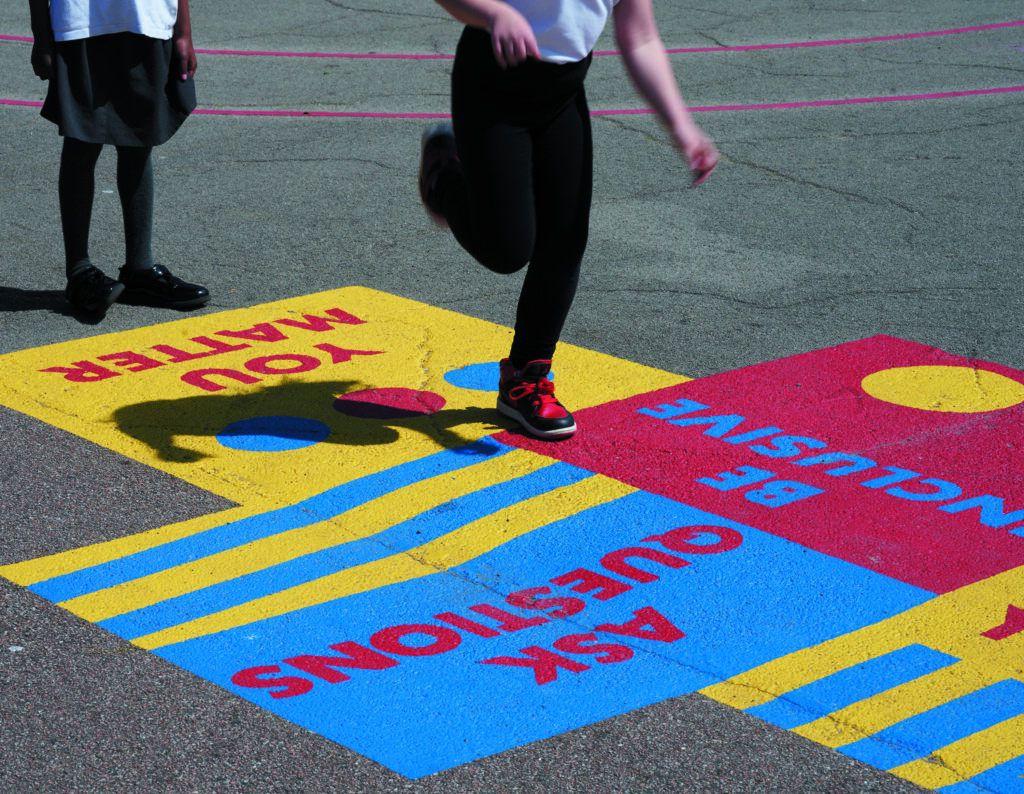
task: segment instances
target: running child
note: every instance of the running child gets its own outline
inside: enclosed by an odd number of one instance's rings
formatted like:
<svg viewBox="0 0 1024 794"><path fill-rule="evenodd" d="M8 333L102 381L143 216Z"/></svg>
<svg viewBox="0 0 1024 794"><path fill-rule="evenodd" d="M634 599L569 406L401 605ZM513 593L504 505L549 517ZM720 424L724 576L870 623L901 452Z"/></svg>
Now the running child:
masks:
<svg viewBox="0 0 1024 794"><path fill-rule="evenodd" d="M528 265L517 307L514 338L507 358L501 360L497 411L520 423L531 435L552 440L573 435L577 428L571 413L556 399L549 375L553 355L576 291L581 262L587 242L592 191L592 136L584 82L592 57L592 48L610 18L627 71L641 95L662 121L690 169L692 185L699 185L710 175L720 157L714 145L693 120L679 89L655 23L652 0L435 0L464 26L452 68L452 126L438 125L427 130L422 137L419 188L422 201L435 222L450 229L461 246L482 265L497 273L513 273Z"/></svg>
<svg viewBox="0 0 1024 794"><path fill-rule="evenodd" d="M196 106L194 79L196 68L188 0L29 0L34 41L31 58L34 74L50 82L41 115L56 124L63 139L58 188L67 277L66 298L77 309L101 316L116 300L189 310L210 300L207 288L186 282L152 259L154 193L151 149L169 139ZM103 145L117 148L116 182L124 220L125 260L116 280L109 277L89 259L89 236L94 193L94 170Z"/></svg>

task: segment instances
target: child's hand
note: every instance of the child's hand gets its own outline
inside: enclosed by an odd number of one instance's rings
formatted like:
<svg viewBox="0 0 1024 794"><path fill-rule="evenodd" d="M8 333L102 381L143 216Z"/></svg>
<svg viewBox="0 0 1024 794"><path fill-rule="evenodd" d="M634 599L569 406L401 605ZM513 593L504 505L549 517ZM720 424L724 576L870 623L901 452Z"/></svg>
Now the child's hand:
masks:
<svg viewBox="0 0 1024 794"><path fill-rule="evenodd" d="M53 64L55 53L55 46L53 41L37 38L33 44L31 55L31 63L35 74L42 80L48 80L52 77L53 71Z"/></svg>
<svg viewBox="0 0 1024 794"><path fill-rule="evenodd" d="M498 64L502 69L519 64L530 57L540 59L540 52L532 29L522 13L503 3L493 18L490 29L494 54Z"/></svg>
<svg viewBox="0 0 1024 794"><path fill-rule="evenodd" d="M172 64L173 72L181 82L185 82L189 77L194 77L197 67L197 60L191 37L179 36L174 39L174 51L172 57Z"/></svg>
<svg viewBox="0 0 1024 794"><path fill-rule="evenodd" d="M695 128L683 135L677 136L677 146L686 160L692 176L691 187L696 187L703 183L710 176L718 162L720 155L713 142L700 130Z"/></svg>

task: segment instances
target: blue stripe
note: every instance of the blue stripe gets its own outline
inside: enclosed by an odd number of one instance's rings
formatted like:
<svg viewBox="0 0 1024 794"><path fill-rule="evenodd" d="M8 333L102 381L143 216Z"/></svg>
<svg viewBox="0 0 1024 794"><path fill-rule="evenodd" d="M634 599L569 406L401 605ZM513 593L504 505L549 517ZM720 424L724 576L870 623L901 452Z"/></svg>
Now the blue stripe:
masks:
<svg viewBox="0 0 1024 794"><path fill-rule="evenodd" d="M1024 683L1011 679L1002 681L901 722L872 736L837 749L844 754L878 768L886 770L929 755L954 742L991 727L1001 722L1024 713Z"/></svg>
<svg viewBox="0 0 1024 794"><path fill-rule="evenodd" d="M747 709L747 713L786 729L792 729L882 692L957 662L956 658L920 645L912 645L834 673L824 678L793 690L785 695L762 705Z"/></svg>
<svg viewBox="0 0 1024 794"><path fill-rule="evenodd" d="M976 794L998 792L1005 794L1019 794L1024 791L1024 756L1019 756L977 775L969 780L938 789L939 794Z"/></svg>
<svg viewBox="0 0 1024 794"><path fill-rule="evenodd" d="M478 463L484 458L507 453L513 449L488 437L470 445L437 453L330 489L294 505L230 523L118 559L32 585L27 589L53 602L60 602L133 580L290 530L326 520L390 492L437 475L457 470Z"/></svg>
<svg viewBox="0 0 1024 794"><path fill-rule="evenodd" d="M315 552L271 567L100 622L99 626L128 639L139 637L278 592L346 569L408 551L506 507L593 476L590 472L562 463L557 463L534 472L439 505L373 536Z"/></svg>

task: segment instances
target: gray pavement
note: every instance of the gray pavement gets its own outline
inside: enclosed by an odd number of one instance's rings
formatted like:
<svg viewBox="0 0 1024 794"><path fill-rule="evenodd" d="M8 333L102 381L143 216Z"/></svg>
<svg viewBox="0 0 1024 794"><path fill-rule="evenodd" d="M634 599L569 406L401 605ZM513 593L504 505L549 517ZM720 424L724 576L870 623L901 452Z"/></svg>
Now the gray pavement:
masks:
<svg viewBox="0 0 1024 794"><path fill-rule="evenodd" d="M564 341L695 378L884 333L967 357L1024 367L1020 274L1024 91L879 103L703 111L698 119L723 151L723 164L703 189L684 191L685 173L651 115L596 116L596 185L591 240L578 299ZM901 792L919 788L695 694L683 697L413 782L254 706L0 579L0 791L123 791L212 792ZM212 110L371 112L366 118L195 115L157 155L157 258L214 293L207 313L352 285L367 286L508 326L518 281L483 272L425 217L414 186L422 120L393 115L446 113L449 60L301 58L209 54L200 56L200 105ZM994 89L1024 85L1024 25L868 43L673 55L677 73L693 107L747 106ZM0 564L20 561L223 509L224 500L8 409L0 409ZM82 323L64 308L56 181L59 138L34 108L0 104L0 354L169 321L179 314L117 304L100 324ZM211 50L423 54L452 53L459 27L428 0L385 0L360 6L320 0L196 3L192 7L196 47ZM728 0L705 9L658 3L659 26L670 49L881 37L997 25L1022 17L1019 2L931 3L797 0L786 5ZM122 242L110 153L98 169L92 258L116 269ZM28 43L0 40L0 100L38 101L45 88L30 72ZM640 108L616 57L599 57L587 85L593 110ZM0 8L0 36L30 36L27 6L7 0Z"/></svg>

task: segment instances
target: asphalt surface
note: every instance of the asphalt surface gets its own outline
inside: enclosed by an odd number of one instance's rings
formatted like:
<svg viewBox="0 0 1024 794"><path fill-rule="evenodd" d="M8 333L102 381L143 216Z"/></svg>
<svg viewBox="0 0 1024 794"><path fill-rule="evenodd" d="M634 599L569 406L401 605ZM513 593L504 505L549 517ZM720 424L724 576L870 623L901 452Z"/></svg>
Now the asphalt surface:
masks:
<svg viewBox="0 0 1024 794"><path fill-rule="evenodd" d="M686 97L724 155L719 169L702 189L685 190L686 174L652 115L613 113L595 116L596 182L590 249L564 341L695 378L882 333L926 344L966 357L1024 368L1020 274L1024 92L994 90L1024 85L1024 26L992 27L1021 18L1020 3L997 0L871 3L858 0L770 2L727 0L704 9L658 3L660 30L668 48L750 48L673 54ZM698 695L682 697L413 782L226 692L0 579L0 791L343 792L907 792L921 789ZM157 260L212 290L204 314L357 284L506 325L511 324L519 279L486 273L428 221L415 191L419 136L427 121L407 115L446 113L449 60L201 54L197 78L201 109L256 114L196 114L157 154ZM223 509L224 500L6 408L0 408L0 564L25 560ZM31 73L28 43L7 37L0 49L0 354L178 319L178 313L117 304L101 323L82 322L63 303L63 257L55 189L60 139L34 106L46 89ZM428 0L223 2L193 4L194 43L201 50L304 53L451 54L460 28ZM93 259L116 270L123 245L110 151L100 160L92 239ZM641 108L615 55L596 57L587 88L595 112ZM25 3L0 6L0 37L31 36ZM754 47L798 42L833 42L818 47ZM283 115L290 111L371 115ZM831 101L886 97L898 102ZM607 33L597 50L614 49Z"/></svg>

